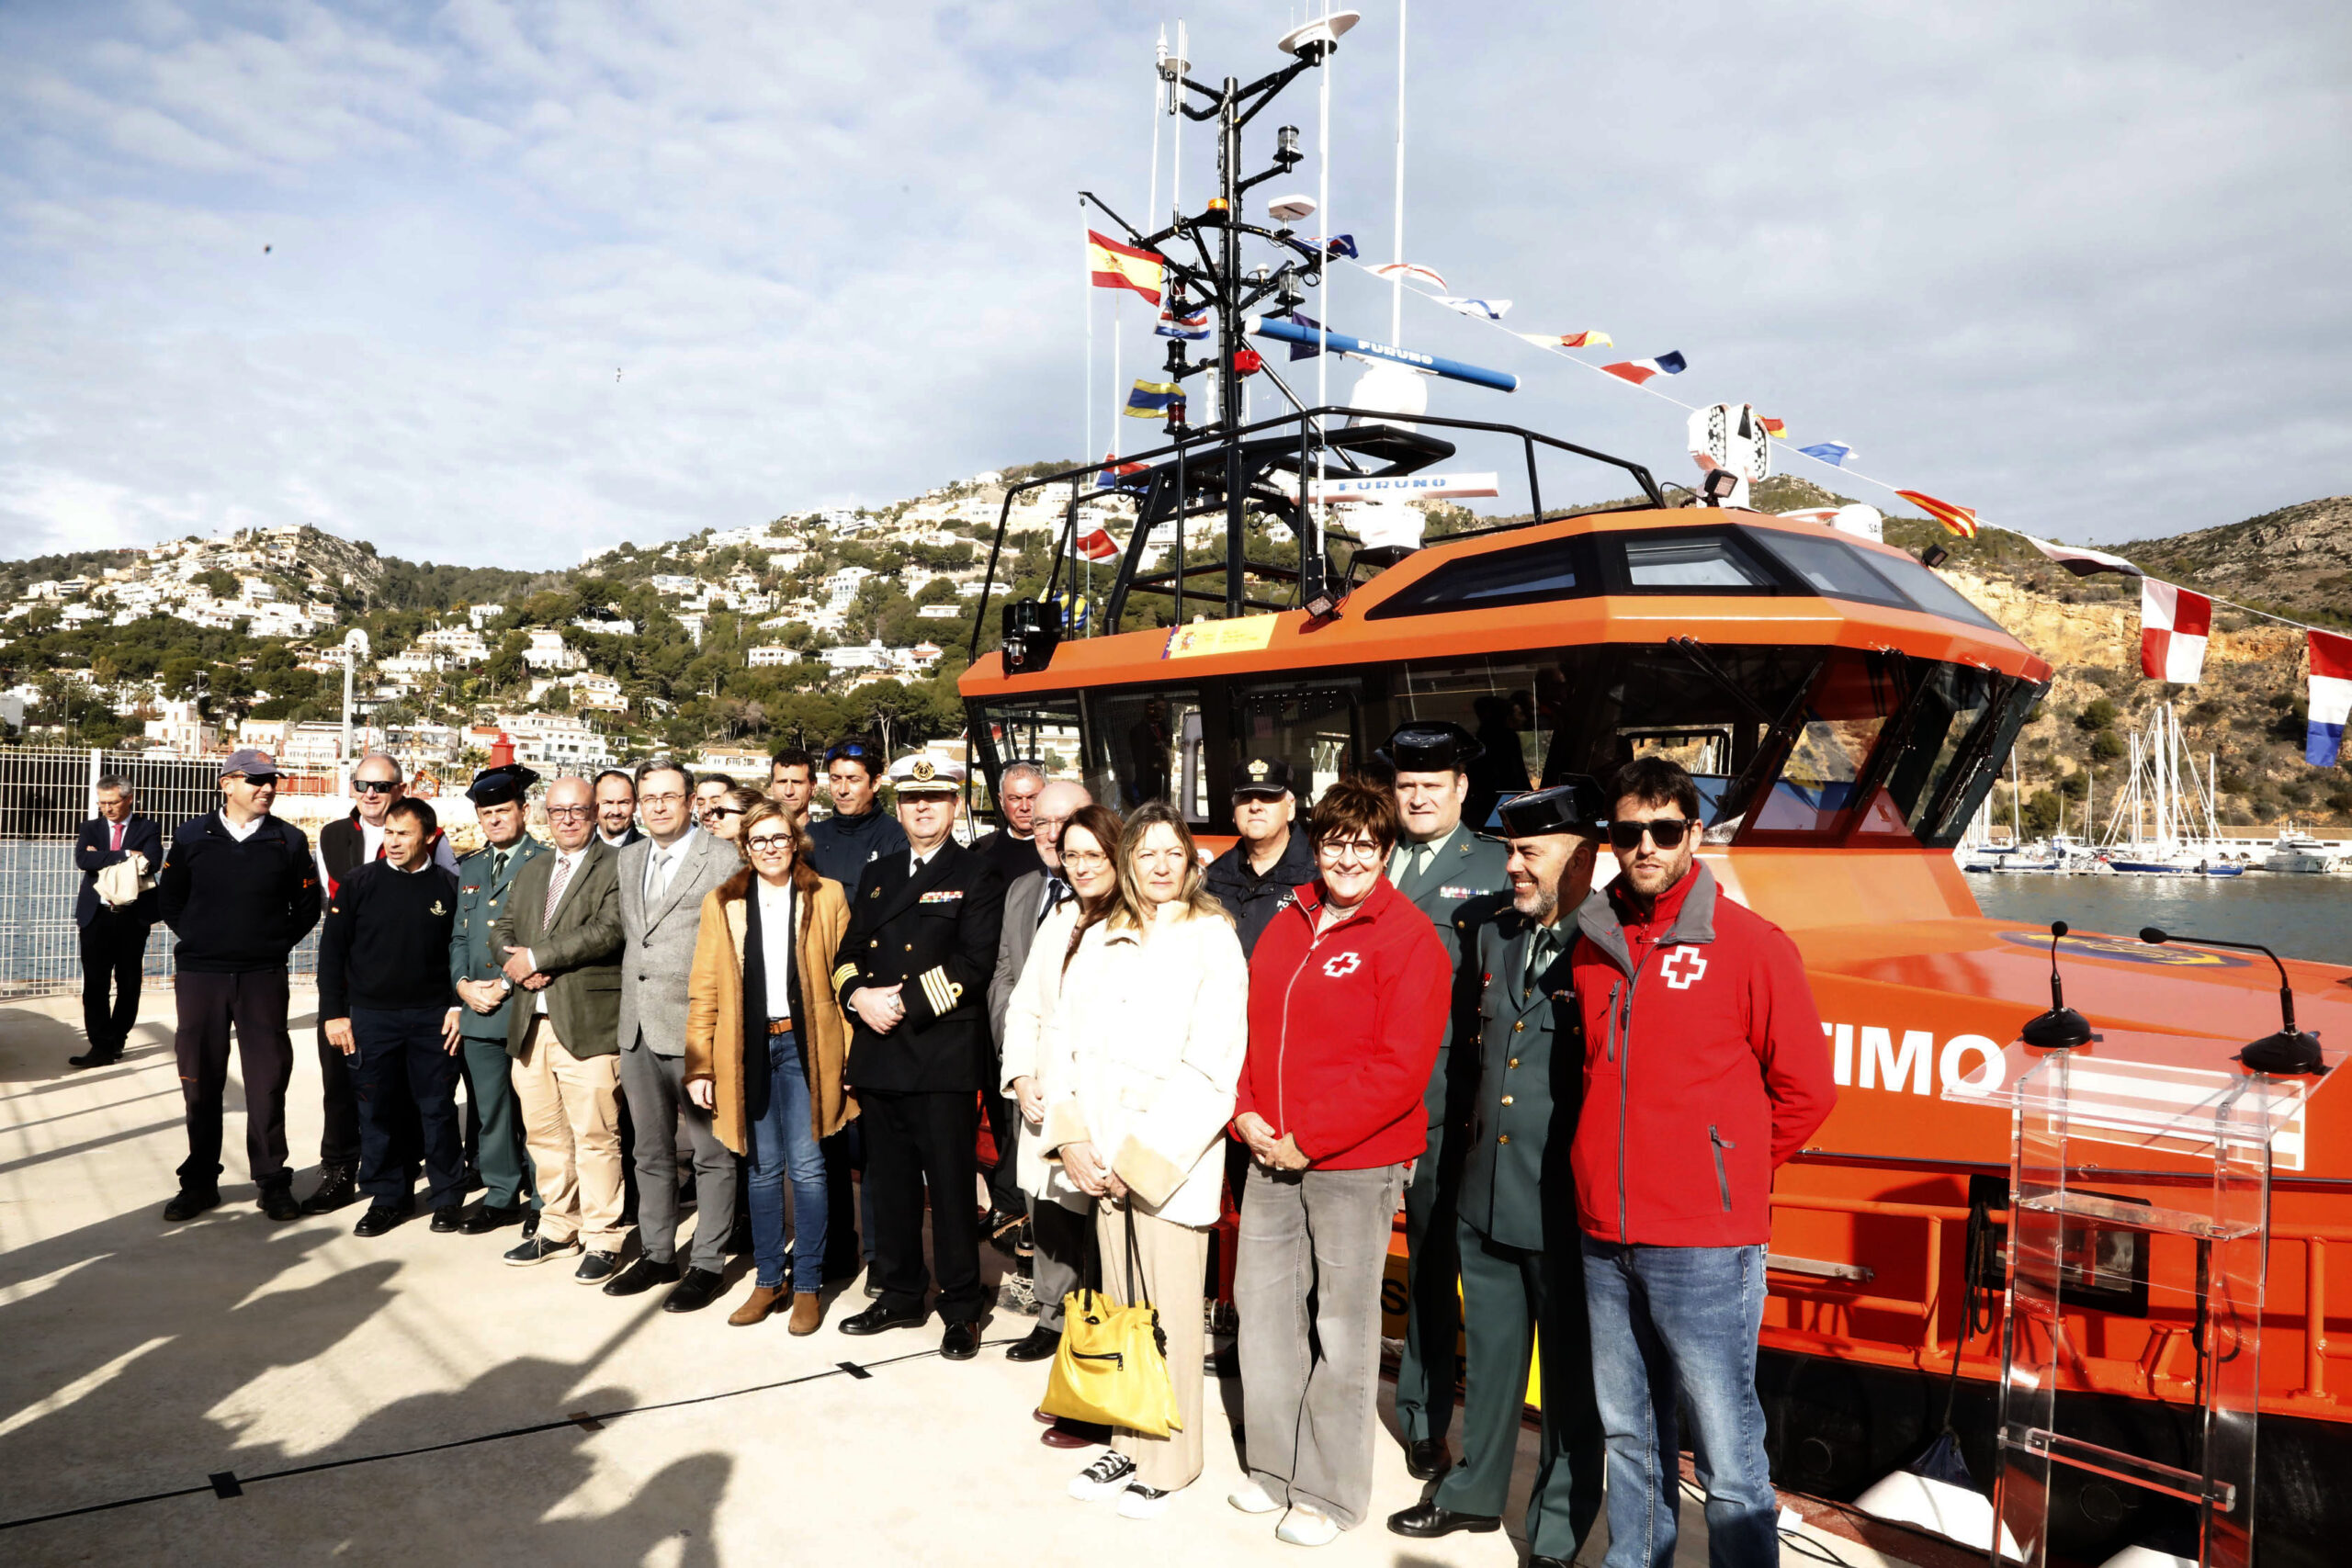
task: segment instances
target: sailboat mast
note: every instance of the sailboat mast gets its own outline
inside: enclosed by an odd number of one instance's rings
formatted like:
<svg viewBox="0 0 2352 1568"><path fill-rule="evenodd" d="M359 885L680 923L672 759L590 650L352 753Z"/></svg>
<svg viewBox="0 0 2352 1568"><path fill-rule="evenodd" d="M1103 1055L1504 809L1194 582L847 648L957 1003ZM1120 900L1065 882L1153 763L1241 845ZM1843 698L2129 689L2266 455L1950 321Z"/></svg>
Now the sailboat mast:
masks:
<svg viewBox="0 0 2352 1568"><path fill-rule="evenodd" d="M1398 8L1396 126L1394 184L1394 220L1391 259L1400 264L1404 261L1404 209L1406 121L1406 28L1409 0L1399 0ZM1401 310L1403 273L1401 267L1392 274L1392 317L1389 341L1392 345L1401 345Z"/></svg>

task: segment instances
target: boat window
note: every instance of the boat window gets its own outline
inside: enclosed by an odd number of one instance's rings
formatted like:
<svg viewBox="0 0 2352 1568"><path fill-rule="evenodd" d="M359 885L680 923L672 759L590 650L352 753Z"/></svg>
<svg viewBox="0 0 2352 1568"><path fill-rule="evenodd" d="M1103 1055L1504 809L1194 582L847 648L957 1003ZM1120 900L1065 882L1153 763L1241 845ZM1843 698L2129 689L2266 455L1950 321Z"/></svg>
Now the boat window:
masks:
<svg viewBox="0 0 2352 1568"><path fill-rule="evenodd" d="M1727 536L1625 539L1623 545L1629 585L1634 590L1748 590L1776 586L1768 573L1738 549Z"/></svg>
<svg viewBox="0 0 2352 1568"><path fill-rule="evenodd" d="M1885 831L1924 840L1930 837L1928 819L1935 800L1942 793L1968 741L1992 707L1996 678L1988 671L1968 665L1938 663L1915 698L1903 750L1888 773L1884 793L1898 819L1881 829L1876 814L1861 827L1864 833Z"/></svg>
<svg viewBox="0 0 2352 1568"><path fill-rule="evenodd" d="M2004 628L1939 574L1905 554L1871 552L1868 558L1872 568L1889 579L1922 611L1999 632Z"/></svg>
<svg viewBox="0 0 2352 1568"><path fill-rule="evenodd" d="M973 735L981 741L982 761L992 795L1003 766L1016 761L1036 761L1055 779L1080 780L1083 763L1079 699L1074 695L1043 697L1021 696L974 705Z"/></svg>
<svg viewBox="0 0 2352 1568"><path fill-rule="evenodd" d="M1999 776L2018 734L2049 687L2015 677L1992 675L1992 704L1962 748L1941 787L1928 799L1922 841L1937 848L1957 843L1978 807Z"/></svg>
<svg viewBox="0 0 2352 1568"><path fill-rule="evenodd" d="M1203 764L1203 719L1200 694L1196 690L1100 691L1089 695L1086 782L1097 800L1115 803L1123 812L1150 800L1167 800L1178 806L1192 824L1204 827L1209 819L1207 781Z"/></svg>
<svg viewBox="0 0 2352 1568"><path fill-rule="evenodd" d="M1280 758L1291 765L1295 790L1302 806L1309 804L1345 772L1359 753L1357 742L1362 698L1361 682L1351 679L1303 685L1295 681L1236 686L1233 702L1236 721L1234 766L1251 757Z"/></svg>
<svg viewBox="0 0 2352 1568"><path fill-rule="evenodd" d="M1472 732L1485 750L1468 768L1470 792L1464 813L1473 823L1487 824L1500 799L1536 787L1558 715L1560 678L1556 665L1523 657L1408 666L1392 705L1394 726L1414 721L1451 721Z"/></svg>
<svg viewBox="0 0 2352 1568"><path fill-rule="evenodd" d="M1590 538L1579 536L1497 550L1449 561L1364 614L1367 621L1413 615L1493 608L1583 597L1597 592Z"/></svg>
<svg viewBox="0 0 2352 1568"><path fill-rule="evenodd" d="M1883 576L1872 570L1876 558L1868 557L1828 532L1811 536L1758 529L1755 536L1809 584L1825 596L1851 599L1903 609L1913 608L1912 603Z"/></svg>
<svg viewBox="0 0 2352 1568"><path fill-rule="evenodd" d="M1881 736L1899 703L1902 689L1888 663L1842 649L1834 657L1809 697L1804 716L1753 826L1759 832L1839 833L1849 824L1860 804L1855 792Z"/></svg>

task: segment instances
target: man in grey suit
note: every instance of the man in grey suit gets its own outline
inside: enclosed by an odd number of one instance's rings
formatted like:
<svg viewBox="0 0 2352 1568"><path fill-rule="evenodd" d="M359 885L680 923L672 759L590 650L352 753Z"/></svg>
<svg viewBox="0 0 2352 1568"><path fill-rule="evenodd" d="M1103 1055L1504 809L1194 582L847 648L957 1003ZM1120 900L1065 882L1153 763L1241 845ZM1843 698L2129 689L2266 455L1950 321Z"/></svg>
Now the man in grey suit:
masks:
<svg viewBox="0 0 2352 1568"><path fill-rule="evenodd" d="M1455 1204L1477 1074L1476 955L1477 932L1463 906L1508 888L1505 846L1479 837L1464 816L1471 766L1483 753L1483 746L1458 724L1423 721L1401 726L1384 750L1396 770L1395 786L1402 831L1389 863L1388 879L1430 919L1455 972L1453 1015L1425 1094L1429 1140L1405 1194L1408 1257L1407 1329L1397 1376L1396 1407L1410 1476L1427 1480L1448 1467L1446 1435L1457 1393L1460 1325Z"/></svg>
<svg viewBox="0 0 2352 1568"><path fill-rule="evenodd" d="M640 1257L604 1288L607 1294L628 1296L668 1283L663 1310L678 1313L698 1310L716 1299L723 1286L724 1249L734 1222L738 1179L734 1155L718 1140L711 1113L695 1106L682 1087L688 984L705 895L743 868L736 845L694 827L689 809L695 781L684 765L661 758L640 766L636 778L638 808L645 836L618 852L624 946L618 1032L621 1083L634 1126ZM698 1214L689 1267L682 1271L674 1255L680 1205L673 1134L682 1116L692 1145Z"/></svg>
<svg viewBox="0 0 2352 1568"><path fill-rule="evenodd" d="M1037 930L1053 910L1074 897L1062 874L1059 850L1060 831L1072 814L1093 802L1087 789L1073 782L1054 780L1036 795L1033 818L1034 842L1046 868L1019 877L1010 885L989 998L992 1040L1001 1059L1008 1004L1030 954ZM1063 1300L1084 1280L1095 1242L1091 1215L1067 1208L1047 1195L1025 1194L1032 1244L1032 1285L1038 1310L1037 1326L1007 1350L1008 1360L1042 1360L1057 1353L1063 1330ZM1017 1138L1035 1136L1024 1114L1008 1118ZM1009 1142L998 1151L1003 1168L1014 1166L1014 1146Z"/></svg>

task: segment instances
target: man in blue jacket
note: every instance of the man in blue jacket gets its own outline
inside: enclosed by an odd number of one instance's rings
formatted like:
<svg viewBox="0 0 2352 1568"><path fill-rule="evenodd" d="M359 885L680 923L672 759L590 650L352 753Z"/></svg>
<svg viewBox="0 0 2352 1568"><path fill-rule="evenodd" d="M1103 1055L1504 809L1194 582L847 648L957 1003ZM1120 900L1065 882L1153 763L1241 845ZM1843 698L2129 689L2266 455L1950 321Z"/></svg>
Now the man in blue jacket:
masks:
<svg viewBox="0 0 2352 1568"><path fill-rule="evenodd" d="M320 919L322 899L311 848L300 831L271 817L278 774L269 754L250 748L232 752L220 764L222 807L179 826L159 874L159 913L177 938L175 1048L186 1107L189 1155L178 1170L180 1190L163 1212L169 1222L188 1220L219 1203L222 1114L232 1026L235 1034L247 1111L247 1154L261 1208L275 1221L299 1218L288 1166L284 1103L293 1065L288 1027L288 954Z"/></svg>
<svg viewBox="0 0 2352 1568"><path fill-rule="evenodd" d="M87 1051L68 1059L76 1067L104 1066L119 1059L138 1014L144 955L150 933L157 917L156 897L152 884L130 903L108 905L97 893L98 872L137 855L142 859L141 872L151 875L164 860L161 830L153 818L136 813L134 793L129 780L117 773L98 778L95 791L99 817L82 825L77 836L74 863L83 874L74 911L84 977L84 1015Z"/></svg>

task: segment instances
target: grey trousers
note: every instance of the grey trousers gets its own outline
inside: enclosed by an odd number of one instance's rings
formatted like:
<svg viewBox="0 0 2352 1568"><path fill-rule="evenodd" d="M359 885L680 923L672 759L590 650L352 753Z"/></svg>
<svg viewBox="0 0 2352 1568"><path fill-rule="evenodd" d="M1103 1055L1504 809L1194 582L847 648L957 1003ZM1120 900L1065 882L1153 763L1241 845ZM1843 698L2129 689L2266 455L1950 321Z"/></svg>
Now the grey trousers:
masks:
<svg viewBox="0 0 2352 1568"><path fill-rule="evenodd" d="M640 1043L620 1052L620 1081L638 1135L633 1152L638 1183L638 1223L641 1255L658 1263L674 1258L679 1206L676 1153L673 1137L664 1134L683 1117L693 1146L698 1216L688 1266L715 1273L723 1272L725 1246L734 1223L737 1182L736 1157L717 1137L712 1117L685 1098L683 1088L683 1055L661 1055Z"/></svg>
<svg viewBox="0 0 2352 1568"><path fill-rule="evenodd" d="M1252 1163L1241 1203L1234 1289L1249 1473L1277 1504L1305 1504L1349 1529L1363 1522L1371 1496L1376 1438L1380 1431L1376 1404L1380 1363L1381 1290L1402 1182L1401 1166L1336 1171L1276 1172Z"/></svg>
<svg viewBox="0 0 2352 1568"><path fill-rule="evenodd" d="M1038 1308L1038 1326L1057 1333L1064 1326L1064 1297L1084 1285L1093 1271L1091 1266L1096 1249L1094 1217L1091 1210L1071 1209L1050 1197L1027 1195L1032 1224L1032 1287Z"/></svg>

